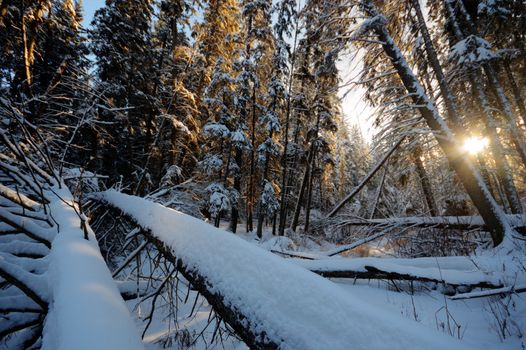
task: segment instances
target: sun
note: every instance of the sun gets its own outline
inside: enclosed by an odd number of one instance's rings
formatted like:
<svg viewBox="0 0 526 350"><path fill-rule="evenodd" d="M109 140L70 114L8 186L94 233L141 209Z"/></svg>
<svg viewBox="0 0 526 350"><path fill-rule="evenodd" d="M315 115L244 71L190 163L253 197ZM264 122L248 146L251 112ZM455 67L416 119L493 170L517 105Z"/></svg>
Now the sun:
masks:
<svg viewBox="0 0 526 350"><path fill-rule="evenodd" d="M486 149L490 141L486 138L475 136L466 139L465 140L463 146L462 145L463 150L470 154L475 155L480 153Z"/></svg>

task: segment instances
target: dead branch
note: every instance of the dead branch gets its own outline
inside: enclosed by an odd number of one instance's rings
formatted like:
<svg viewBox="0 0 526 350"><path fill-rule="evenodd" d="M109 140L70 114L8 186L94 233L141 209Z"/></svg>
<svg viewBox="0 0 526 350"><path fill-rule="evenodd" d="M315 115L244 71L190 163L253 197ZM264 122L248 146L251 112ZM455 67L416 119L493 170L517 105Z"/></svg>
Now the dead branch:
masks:
<svg viewBox="0 0 526 350"><path fill-rule="evenodd" d="M341 202L336 205L333 209L327 216L329 218L333 217L344 205L354 198L355 195L359 193L385 163L394 152L406 138L406 136L400 137L400 139L384 156L373 168L365 178L361 181L359 185L355 187L351 193L344 198Z"/></svg>

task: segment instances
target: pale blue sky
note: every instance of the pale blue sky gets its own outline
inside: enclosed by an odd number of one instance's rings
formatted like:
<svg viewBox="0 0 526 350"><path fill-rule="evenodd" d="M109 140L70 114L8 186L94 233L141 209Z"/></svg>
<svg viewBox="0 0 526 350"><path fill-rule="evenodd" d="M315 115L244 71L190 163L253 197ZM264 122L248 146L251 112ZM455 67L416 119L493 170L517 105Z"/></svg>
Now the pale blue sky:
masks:
<svg viewBox="0 0 526 350"><path fill-rule="evenodd" d="M83 15L84 15L83 27L88 28L93 18L94 12L101 7L104 6L105 1L103 0L84 0L83 3L84 11Z"/></svg>

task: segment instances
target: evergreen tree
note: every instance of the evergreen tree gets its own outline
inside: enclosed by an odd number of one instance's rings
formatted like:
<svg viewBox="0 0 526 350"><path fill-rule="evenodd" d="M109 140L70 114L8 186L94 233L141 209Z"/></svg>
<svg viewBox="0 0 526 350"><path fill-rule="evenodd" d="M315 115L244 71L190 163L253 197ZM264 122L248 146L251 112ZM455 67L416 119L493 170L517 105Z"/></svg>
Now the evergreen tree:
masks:
<svg viewBox="0 0 526 350"><path fill-rule="evenodd" d="M287 40L291 35L294 18L296 14L296 2L292 0L283 0L275 5L274 10L277 14L277 19L274 28L275 48L272 57L272 72L268 86L268 100L267 113L260 118L260 123L269 136L258 146L259 162L262 169L262 179L260 187L260 195L258 209L259 213L258 220L257 233L261 238L264 217L272 218L273 222L273 234L276 230L276 213L279 207L275 189L278 186L269 174L272 161L277 159L280 154L280 145L276 142L275 137L281 130L281 120L287 119L290 111L290 105L287 106L288 94L286 87L289 72L288 63L292 52ZM288 129L283 132L288 134Z"/></svg>
<svg viewBox="0 0 526 350"><path fill-rule="evenodd" d="M145 137L151 134L152 122L146 123L145 117L151 114L153 98L150 94L152 85L152 57L149 47L151 36L151 21L153 10L151 1L136 1L108 0L105 7L96 11L92 24L93 28L90 32L90 47L95 57L99 88L111 102L113 109L100 111L108 126L107 131L111 138L110 143L104 143L100 148L100 167L109 172L114 180L123 175L124 181L129 182L137 178L138 172L142 167L146 152L149 145Z"/></svg>
<svg viewBox="0 0 526 350"><path fill-rule="evenodd" d="M270 25L270 18L271 2L264 0L245 0L243 4L242 12L243 22L243 43L244 47L237 62L239 73L237 77L237 92L236 109L240 120L239 131L244 130L248 133L250 141L250 150L247 155L248 165L248 178L246 192L246 213L247 231L253 231L253 218L256 195L257 176L256 167L256 153L258 146L258 141L256 137L258 120L266 113L266 108L259 96L264 96L263 90L269 74L262 68L269 59L273 44ZM237 152L235 159L239 166L242 154ZM238 186L234 186L238 190Z"/></svg>

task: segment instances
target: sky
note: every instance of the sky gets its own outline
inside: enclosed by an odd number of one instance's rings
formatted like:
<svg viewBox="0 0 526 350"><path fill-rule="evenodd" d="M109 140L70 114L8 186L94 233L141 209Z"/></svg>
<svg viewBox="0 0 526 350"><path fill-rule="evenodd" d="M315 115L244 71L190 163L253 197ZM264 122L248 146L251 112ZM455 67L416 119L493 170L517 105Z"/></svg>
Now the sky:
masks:
<svg viewBox="0 0 526 350"><path fill-rule="evenodd" d="M344 115L344 119L348 125L357 125L365 139L370 142L374 131L372 125L372 119L373 111L371 107L367 104L363 98L364 90L361 86L354 84L341 89L339 94L342 99L342 107ZM356 76L360 68L359 63L357 59L351 59L349 55L344 55L337 64L340 71L340 75L343 83L347 83L351 80L356 81ZM83 0L84 12L84 16L83 27L88 28L93 18L95 11L106 4L104 0Z"/></svg>
<svg viewBox="0 0 526 350"><path fill-rule="evenodd" d="M351 53L344 53L337 63L342 86L339 91L338 95L340 96L342 103L342 110L346 124L357 126L365 140L370 143L374 134L373 121L374 110L366 101L364 97L366 91L362 85L351 83L359 81L359 76L362 66L359 56L352 55Z"/></svg>
<svg viewBox="0 0 526 350"><path fill-rule="evenodd" d="M85 0L83 1L84 13L84 18L83 25L86 29L88 27L93 18L93 16L96 10L101 7L104 6L105 1L103 0Z"/></svg>

